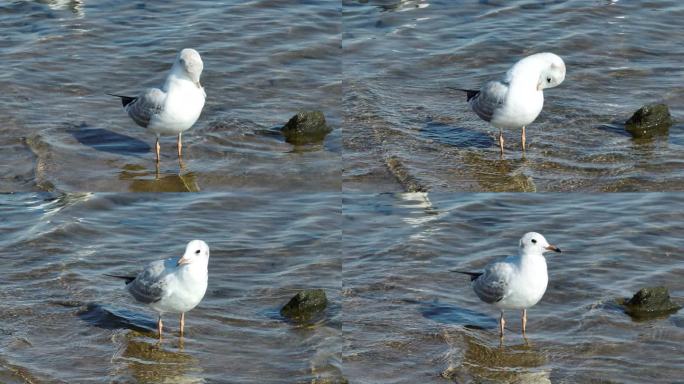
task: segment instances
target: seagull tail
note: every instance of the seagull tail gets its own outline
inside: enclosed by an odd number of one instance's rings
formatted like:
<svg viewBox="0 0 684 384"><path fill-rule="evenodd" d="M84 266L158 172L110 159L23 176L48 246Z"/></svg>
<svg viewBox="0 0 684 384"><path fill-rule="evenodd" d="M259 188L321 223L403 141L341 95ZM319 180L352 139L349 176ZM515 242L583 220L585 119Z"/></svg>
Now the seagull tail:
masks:
<svg viewBox="0 0 684 384"><path fill-rule="evenodd" d="M121 98L122 103L123 107L125 107L129 104L133 102L137 99L137 97L133 97L121 95L106 93L108 95Z"/></svg>
<svg viewBox="0 0 684 384"><path fill-rule="evenodd" d="M125 280L125 283L128 284L132 282L137 277L133 276L124 276L120 275L104 274L106 276L121 279Z"/></svg>
<svg viewBox="0 0 684 384"><path fill-rule="evenodd" d="M467 101L469 101L473 98L477 96L480 92L479 90L474 90L464 89L452 87L446 87L449 89L464 92L466 93Z"/></svg>
<svg viewBox="0 0 684 384"><path fill-rule="evenodd" d="M484 273L480 272L471 272L467 271L451 270L451 272L455 272L463 274L469 275L472 282L473 281L475 280Z"/></svg>

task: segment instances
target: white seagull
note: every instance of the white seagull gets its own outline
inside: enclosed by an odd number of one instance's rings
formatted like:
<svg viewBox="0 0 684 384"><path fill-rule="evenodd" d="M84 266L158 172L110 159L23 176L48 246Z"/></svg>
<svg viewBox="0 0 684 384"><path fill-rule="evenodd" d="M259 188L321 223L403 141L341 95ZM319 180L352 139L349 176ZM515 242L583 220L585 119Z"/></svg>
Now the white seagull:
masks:
<svg viewBox="0 0 684 384"><path fill-rule="evenodd" d="M552 53L538 53L523 58L510 68L501 80L488 82L479 90L458 89L466 92L467 100L473 111L482 119L490 123L499 130L498 140L502 157L504 149L503 129L522 128L521 138L523 151L525 150L525 127L533 122L542 110L544 100L543 89L552 88L561 84L565 77L566 70L564 62L560 57Z"/></svg>
<svg viewBox="0 0 684 384"><path fill-rule="evenodd" d="M180 313L180 334L183 335L184 327L184 314L198 305L203 298L207 289L208 273L209 247L203 240L193 240L188 243L184 254L180 259L174 258L154 261L146 266L144 270L135 276L106 275L126 280L126 287L131 295L139 302L148 305L159 314L157 326L160 340L162 336L162 314L167 313Z"/></svg>
<svg viewBox="0 0 684 384"><path fill-rule="evenodd" d="M160 157L159 135L177 135L177 148L179 160L181 162L182 150L182 133L192 127L199 117L205 103L206 93L200 83L200 78L203 68L203 62L198 52L193 49L186 48L179 53L161 89L157 88L149 88L137 97L109 94L121 98L124 109L137 124L151 131L156 134L156 160L158 165Z"/></svg>
<svg viewBox="0 0 684 384"><path fill-rule="evenodd" d="M527 309L539 302L545 292L548 281L547 266L543 253L547 251L561 252L560 248L549 244L542 234L534 232L529 232L522 237L519 243L519 255L508 257L502 261L494 262L486 266L483 272L475 272L455 271L457 272L470 275L474 291L481 300L501 309L500 325L500 336L503 340L505 320L504 322L504 309L522 309L522 333L525 337L527 317Z"/></svg>

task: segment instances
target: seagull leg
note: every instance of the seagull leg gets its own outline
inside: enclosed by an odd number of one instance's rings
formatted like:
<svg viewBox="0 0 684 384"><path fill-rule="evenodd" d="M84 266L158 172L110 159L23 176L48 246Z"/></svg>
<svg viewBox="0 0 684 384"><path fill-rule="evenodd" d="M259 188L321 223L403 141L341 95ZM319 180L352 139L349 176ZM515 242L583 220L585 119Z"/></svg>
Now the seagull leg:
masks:
<svg viewBox="0 0 684 384"><path fill-rule="evenodd" d="M184 313L181 313L180 318L180 335L182 336L184 332L184 324L185 322L184 317Z"/></svg>
<svg viewBox="0 0 684 384"><path fill-rule="evenodd" d="M178 154L179 168L180 166L181 172L184 168L184 163L182 159L182 142L181 133L179 133L178 136L177 146Z"/></svg>
<svg viewBox="0 0 684 384"><path fill-rule="evenodd" d="M526 327L527 319L526 308L522 310L522 334L525 338L526 334Z"/></svg>
<svg viewBox="0 0 684 384"><path fill-rule="evenodd" d="M156 139L155 151L156 153L156 163L155 161L156 169L156 179L159 179L160 169L160 151L159 136L157 136Z"/></svg>
<svg viewBox="0 0 684 384"><path fill-rule="evenodd" d="M504 336L504 329L505 323L504 316L504 312L502 309L500 319L500 339L503 340Z"/></svg>
<svg viewBox="0 0 684 384"><path fill-rule="evenodd" d="M525 126L523 126L522 129L521 139L523 152L525 151L526 147L526 139L525 130Z"/></svg>
<svg viewBox="0 0 684 384"><path fill-rule="evenodd" d="M163 339L162 338L162 327L163 329L162 317L160 313L158 320L158 330L159 340Z"/></svg>
<svg viewBox="0 0 684 384"><path fill-rule="evenodd" d="M159 165L160 159L160 149L159 136L157 136L156 141L156 161L157 165Z"/></svg>
<svg viewBox="0 0 684 384"><path fill-rule="evenodd" d="M180 160L182 156L182 133L181 131L178 135L177 140L177 146L178 156Z"/></svg>
<svg viewBox="0 0 684 384"><path fill-rule="evenodd" d="M504 139L502 130L500 129L499 136L499 140L500 152L502 158L504 154Z"/></svg>

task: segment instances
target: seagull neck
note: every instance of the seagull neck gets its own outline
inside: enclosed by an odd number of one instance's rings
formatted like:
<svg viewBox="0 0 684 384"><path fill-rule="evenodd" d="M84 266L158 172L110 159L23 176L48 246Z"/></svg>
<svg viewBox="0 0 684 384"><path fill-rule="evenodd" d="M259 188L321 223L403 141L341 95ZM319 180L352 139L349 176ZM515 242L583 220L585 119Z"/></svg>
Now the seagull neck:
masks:
<svg viewBox="0 0 684 384"><path fill-rule="evenodd" d="M537 84L539 79L539 75L532 76L528 73L522 73L524 74L514 76L509 79L510 89L523 89L528 90L532 89L537 91Z"/></svg>
<svg viewBox="0 0 684 384"><path fill-rule="evenodd" d="M513 66L508 72L506 78L511 86L511 88L523 87L523 89L528 89L533 86L536 91L537 84L539 80L540 74L544 67L544 63L536 58L529 58L522 61Z"/></svg>
<svg viewBox="0 0 684 384"><path fill-rule="evenodd" d="M544 261L545 263L545 259L544 257L541 253L528 251L529 252L521 252L520 255L520 264L522 265L535 263L535 264L539 262L540 261Z"/></svg>
<svg viewBox="0 0 684 384"><path fill-rule="evenodd" d="M167 92L173 88L178 86L182 86L185 81L192 82L192 81L182 68L175 65L172 68L172 69L166 79L163 89Z"/></svg>

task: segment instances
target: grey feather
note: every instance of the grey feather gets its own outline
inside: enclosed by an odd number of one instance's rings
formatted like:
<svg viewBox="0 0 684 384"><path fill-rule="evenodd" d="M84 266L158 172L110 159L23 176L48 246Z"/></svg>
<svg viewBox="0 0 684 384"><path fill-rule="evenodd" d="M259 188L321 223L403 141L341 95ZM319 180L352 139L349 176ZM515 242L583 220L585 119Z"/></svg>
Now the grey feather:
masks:
<svg viewBox="0 0 684 384"><path fill-rule="evenodd" d="M159 301L162 297L166 286L166 275L164 269L164 264L167 260L161 260L150 263L132 282L127 285L128 290L135 299L143 303L147 304Z"/></svg>
<svg viewBox="0 0 684 384"><path fill-rule="evenodd" d="M486 268L484 273L475 279L473 284L473 288L478 297L483 301L487 303L493 303L501 301L505 296L508 284L506 277L505 279L506 274L500 273L502 269L507 269L511 267L508 264L499 262L500 263L493 263Z"/></svg>
<svg viewBox="0 0 684 384"><path fill-rule="evenodd" d="M470 106L479 117L488 122L491 121L495 111L503 105L508 89L507 84L499 81L490 81L483 86L478 94L469 99Z"/></svg>
<svg viewBox="0 0 684 384"><path fill-rule="evenodd" d="M160 114L163 110L164 103L166 96L164 92L157 88L151 88L147 90L132 102L128 104L125 108L126 111L133 120L139 125L146 128L154 115Z"/></svg>

